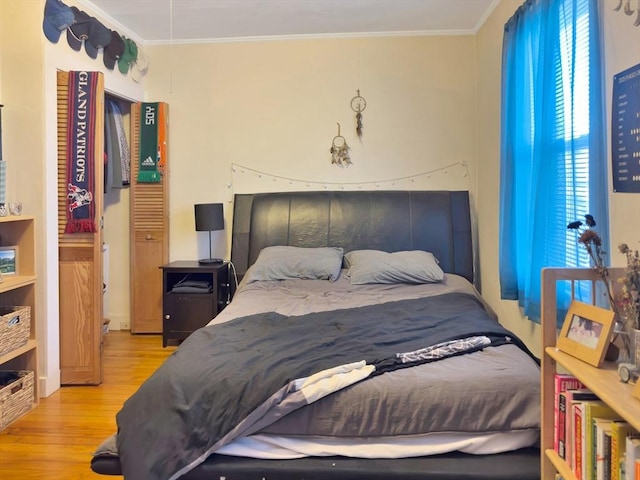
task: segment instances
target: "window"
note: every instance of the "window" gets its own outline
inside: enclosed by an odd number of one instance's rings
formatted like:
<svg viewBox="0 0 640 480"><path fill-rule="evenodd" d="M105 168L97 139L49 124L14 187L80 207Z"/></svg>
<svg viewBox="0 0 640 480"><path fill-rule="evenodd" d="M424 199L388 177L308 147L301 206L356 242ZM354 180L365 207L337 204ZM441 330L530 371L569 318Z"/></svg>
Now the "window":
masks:
<svg viewBox="0 0 640 480"><path fill-rule="evenodd" d="M567 224L590 212L597 220L599 233L606 243L607 236L607 160L605 149L604 107L597 0L555 0L543 1L527 0L505 25L503 46L501 150L500 277L502 298L517 300L530 320L540 321L541 268L548 266L589 267L588 254L578 245L575 232L566 228ZM567 296L564 300L566 310L569 300Z"/></svg>

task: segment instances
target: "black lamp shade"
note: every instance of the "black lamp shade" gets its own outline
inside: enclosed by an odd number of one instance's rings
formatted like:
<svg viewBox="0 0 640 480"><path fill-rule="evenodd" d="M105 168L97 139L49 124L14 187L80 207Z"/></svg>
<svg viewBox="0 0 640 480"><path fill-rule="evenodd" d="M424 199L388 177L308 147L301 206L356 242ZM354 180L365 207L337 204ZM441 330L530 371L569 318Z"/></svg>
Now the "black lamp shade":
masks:
<svg viewBox="0 0 640 480"><path fill-rule="evenodd" d="M224 230L224 222L223 203L212 203L210 204L194 204L195 222L195 231L209 231Z"/></svg>

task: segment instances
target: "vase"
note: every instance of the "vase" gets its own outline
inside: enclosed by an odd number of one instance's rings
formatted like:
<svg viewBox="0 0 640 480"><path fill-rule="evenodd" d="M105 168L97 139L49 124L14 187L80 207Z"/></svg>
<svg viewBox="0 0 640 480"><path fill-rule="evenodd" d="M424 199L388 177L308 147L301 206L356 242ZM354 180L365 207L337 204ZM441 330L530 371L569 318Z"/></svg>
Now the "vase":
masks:
<svg viewBox="0 0 640 480"><path fill-rule="evenodd" d="M616 331L613 339L610 345L610 349L614 346L618 347L619 351L618 363L623 363L640 364L640 330L635 329L624 331ZM610 360L613 352L609 352L608 349L605 359Z"/></svg>
<svg viewBox="0 0 640 480"><path fill-rule="evenodd" d="M614 362L618 361L620 354L620 350L618 346L613 342L610 342L607 348L605 355L605 360L607 361Z"/></svg>
<svg viewBox="0 0 640 480"><path fill-rule="evenodd" d="M640 329L632 329L629 333L629 362L639 366L640 363Z"/></svg>

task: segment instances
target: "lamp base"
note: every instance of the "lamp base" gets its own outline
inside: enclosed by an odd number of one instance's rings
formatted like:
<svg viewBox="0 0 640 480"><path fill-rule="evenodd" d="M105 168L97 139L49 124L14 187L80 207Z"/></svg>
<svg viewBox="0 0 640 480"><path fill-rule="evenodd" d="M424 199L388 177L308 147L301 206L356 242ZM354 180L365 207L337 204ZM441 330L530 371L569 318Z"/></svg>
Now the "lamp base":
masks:
<svg viewBox="0 0 640 480"><path fill-rule="evenodd" d="M223 259L217 258L207 258L203 259L199 259L198 262L199 264L204 265L215 264L219 264L223 263Z"/></svg>

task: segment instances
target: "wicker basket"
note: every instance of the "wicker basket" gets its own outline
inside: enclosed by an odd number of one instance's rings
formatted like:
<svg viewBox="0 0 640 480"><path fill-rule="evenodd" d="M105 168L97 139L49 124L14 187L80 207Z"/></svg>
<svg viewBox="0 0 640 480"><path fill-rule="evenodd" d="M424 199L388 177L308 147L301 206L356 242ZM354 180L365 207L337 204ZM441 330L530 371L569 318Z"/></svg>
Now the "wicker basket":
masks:
<svg viewBox="0 0 640 480"><path fill-rule="evenodd" d="M2 430L23 414L30 410L34 403L34 371L0 371L0 430Z"/></svg>
<svg viewBox="0 0 640 480"><path fill-rule="evenodd" d="M8 353L26 344L28 341L30 333L30 306L0 306L0 356Z"/></svg>

